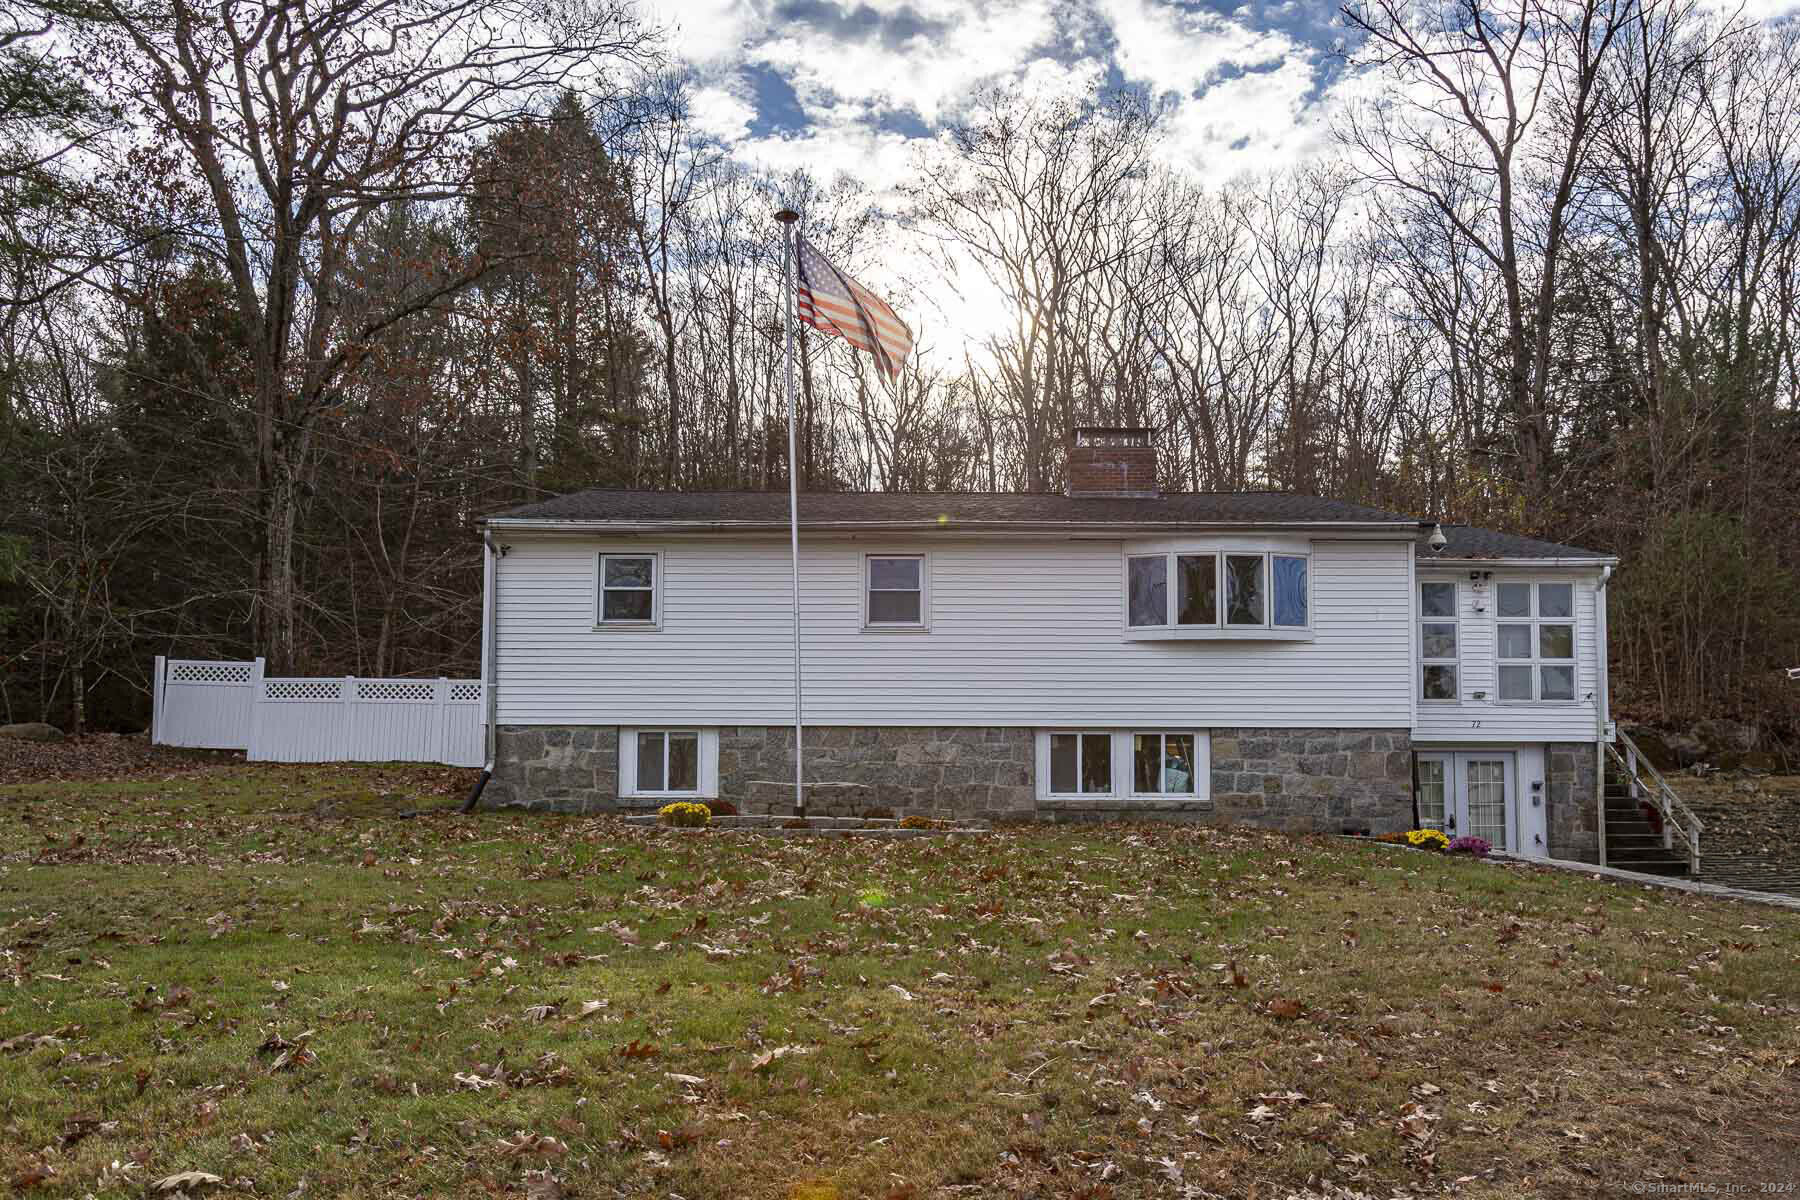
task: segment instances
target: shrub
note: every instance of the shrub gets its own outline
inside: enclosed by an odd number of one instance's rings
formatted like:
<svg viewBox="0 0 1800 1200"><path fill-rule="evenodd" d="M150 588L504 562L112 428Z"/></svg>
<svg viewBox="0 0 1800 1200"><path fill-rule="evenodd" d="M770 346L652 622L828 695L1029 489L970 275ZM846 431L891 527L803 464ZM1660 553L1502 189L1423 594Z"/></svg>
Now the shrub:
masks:
<svg viewBox="0 0 1800 1200"><path fill-rule="evenodd" d="M737 816L739 811L731 801L719 799L705 801L705 805L709 810L712 816Z"/></svg>
<svg viewBox="0 0 1800 1200"><path fill-rule="evenodd" d="M1378 835L1373 839L1383 843L1404 845L1409 844L1405 833L1395 832L1390 832Z"/></svg>
<svg viewBox="0 0 1800 1200"><path fill-rule="evenodd" d="M1490 843L1486 839L1470 836L1459 836L1448 843L1446 850L1450 853L1465 853L1477 857L1484 857L1489 854L1492 848Z"/></svg>
<svg viewBox="0 0 1800 1200"><path fill-rule="evenodd" d="M1441 851L1448 847L1450 840L1442 831L1430 829L1416 829L1407 832L1404 836L1408 844L1417 848Z"/></svg>
<svg viewBox="0 0 1800 1200"><path fill-rule="evenodd" d="M906 829L934 829L938 827L938 823L930 818L915 814L905 817L899 821L899 828Z"/></svg>
<svg viewBox="0 0 1800 1200"><path fill-rule="evenodd" d="M705 804L686 801L669 803L658 810L658 815L662 823L674 827L704 827L710 822L712 813Z"/></svg>

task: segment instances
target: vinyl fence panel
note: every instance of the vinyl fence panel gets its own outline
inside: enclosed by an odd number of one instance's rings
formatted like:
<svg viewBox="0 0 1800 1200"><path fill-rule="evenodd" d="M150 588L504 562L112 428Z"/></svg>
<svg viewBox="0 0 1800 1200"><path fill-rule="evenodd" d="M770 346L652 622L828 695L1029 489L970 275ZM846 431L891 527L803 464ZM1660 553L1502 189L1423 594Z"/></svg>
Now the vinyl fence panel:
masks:
<svg viewBox="0 0 1800 1200"><path fill-rule="evenodd" d="M390 761L437 762L479 768L485 759L485 706L482 680L263 677L263 661L237 663L158 659L151 736L160 744L196 747L245 749L248 760L285 762Z"/></svg>
<svg viewBox="0 0 1800 1200"><path fill-rule="evenodd" d="M262 674L263 659L248 662L160 659L159 685L154 695L153 739L161 744L191 748L244 749L248 747L254 695Z"/></svg>

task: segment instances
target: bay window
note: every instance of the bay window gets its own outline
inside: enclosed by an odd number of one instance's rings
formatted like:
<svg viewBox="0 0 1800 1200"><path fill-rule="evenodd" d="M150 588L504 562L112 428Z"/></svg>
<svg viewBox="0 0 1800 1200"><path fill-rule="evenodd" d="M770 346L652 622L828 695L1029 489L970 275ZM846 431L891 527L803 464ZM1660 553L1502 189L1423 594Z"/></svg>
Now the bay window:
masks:
<svg viewBox="0 0 1800 1200"><path fill-rule="evenodd" d="M1127 555L1125 581L1127 626L1134 631L1166 630L1170 636L1206 636L1205 631L1216 631L1215 636L1244 635L1248 630L1284 631L1263 636L1290 636L1310 632L1309 557L1305 554L1261 550L1179 551Z"/></svg>

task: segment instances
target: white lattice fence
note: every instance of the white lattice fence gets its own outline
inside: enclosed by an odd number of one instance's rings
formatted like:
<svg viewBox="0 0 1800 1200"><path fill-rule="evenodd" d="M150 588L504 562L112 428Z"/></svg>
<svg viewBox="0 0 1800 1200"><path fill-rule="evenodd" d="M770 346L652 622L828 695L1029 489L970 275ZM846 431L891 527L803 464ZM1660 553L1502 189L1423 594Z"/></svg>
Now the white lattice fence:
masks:
<svg viewBox="0 0 1800 1200"><path fill-rule="evenodd" d="M153 737L164 744L245 749L250 761L311 762L350 761L414 761L478 767L484 762L484 694L481 680L324 678L263 678L261 659L251 664L159 661L156 714L153 719Z"/></svg>
<svg viewBox="0 0 1800 1200"><path fill-rule="evenodd" d="M160 744L195 748L244 749L248 746L255 687L262 677L263 659L246 662L167 659L158 656L154 678L152 736Z"/></svg>

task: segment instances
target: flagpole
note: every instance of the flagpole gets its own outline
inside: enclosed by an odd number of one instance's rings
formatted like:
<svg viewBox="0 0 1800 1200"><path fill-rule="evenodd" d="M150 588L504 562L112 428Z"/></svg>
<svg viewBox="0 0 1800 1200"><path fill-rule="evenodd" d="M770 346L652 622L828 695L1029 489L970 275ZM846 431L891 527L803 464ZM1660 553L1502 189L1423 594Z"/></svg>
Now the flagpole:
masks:
<svg viewBox="0 0 1800 1200"><path fill-rule="evenodd" d="M804 819L803 758L802 660L798 523L798 469L796 427L796 397L794 379L794 345L797 320L797 292L793 280L794 228L800 214L790 209L782 209L774 217L783 227L785 362L787 404L793 621L794 679L794 802L796 815Z"/></svg>

